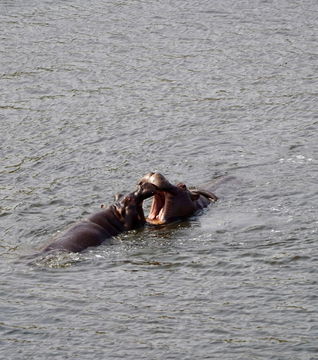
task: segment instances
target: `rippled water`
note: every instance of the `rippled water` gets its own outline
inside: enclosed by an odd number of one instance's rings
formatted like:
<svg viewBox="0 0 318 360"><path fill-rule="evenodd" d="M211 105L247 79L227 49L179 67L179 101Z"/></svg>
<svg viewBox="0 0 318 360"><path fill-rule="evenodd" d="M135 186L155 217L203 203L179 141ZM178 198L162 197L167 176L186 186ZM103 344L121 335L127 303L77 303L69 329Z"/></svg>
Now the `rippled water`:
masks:
<svg viewBox="0 0 318 360"><path fill-rule="evenodd" d="M15 1L3 0L0 4L0 120L1 125L0 282L0 355L7 359L244 359L318 359L317 260L318 143L317 96L318 49L317 45L318 3L312 0L252 1L82 1ZM183 181L189 185L199 185L221 175L235 176L235 180L216 190L221 200L200 216L187 222L156 229L148 228L119 235L112 246L101 246L83 253L32 258L24 257L38 251L57 231L97 210L101 203L111 203L115 192L134 189L137 179L151 170L159 170L172 182Z"/></svg>

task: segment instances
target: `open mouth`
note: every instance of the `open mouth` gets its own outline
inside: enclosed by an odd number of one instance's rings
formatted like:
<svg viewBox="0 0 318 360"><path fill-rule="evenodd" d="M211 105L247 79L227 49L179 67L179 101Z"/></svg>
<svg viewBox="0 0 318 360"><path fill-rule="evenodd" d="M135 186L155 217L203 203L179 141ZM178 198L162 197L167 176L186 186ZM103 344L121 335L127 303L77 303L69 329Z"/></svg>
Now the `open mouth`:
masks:
<svg viewBox="0 0 318 360"><path fill-rule="evenodd" d="M144 188L147 184L152 186L152 191L151 195L152 197L152 201L148 217L146 219L147 222L151 224L165 224L167 221L166 217L170 210L171 205L168 205L167 197L170 192L174 190L174 186L169 183L167 179L163 178L165 177L159 173L152 172L145 175L138 184L144 192Z"/></svg>
<svg viewBox="0 0 318 360"><path fill-rule="evenodd" d="M164 222L164 217L165 197L165 192L163 191L157 191L153 197L149 214L147 218L147 222L155 224L160 224Z"/></svg>

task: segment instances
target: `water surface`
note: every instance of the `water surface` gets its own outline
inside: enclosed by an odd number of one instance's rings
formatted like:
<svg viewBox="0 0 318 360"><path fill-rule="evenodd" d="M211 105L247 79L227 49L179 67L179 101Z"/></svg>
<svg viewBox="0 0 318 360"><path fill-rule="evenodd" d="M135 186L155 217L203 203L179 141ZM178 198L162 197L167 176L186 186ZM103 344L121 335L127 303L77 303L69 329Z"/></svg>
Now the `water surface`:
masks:
<svg viewBox="0 0 318 360"><path fill-rule="evenodd" d="M0 340L2 357L9 359L194 359L317 359L318 342L317 279L317 154L318 150L317 113L317 50L318 6L316 1L155 1L14 1L5 0L0 3L0 120L1 127L0 279ZM24 257L38 251L57 231L97 210L101 203L111 203L116 192L133 190L138 178L152 170L159 170L172 182L182 181L189 185L199 185L221 175L234 176L237 180L218 190L220 201L200 216L185 222L158 229L148 228L119 235L112 246L103 246L78 254L39 257L31 260Z"/></svg>

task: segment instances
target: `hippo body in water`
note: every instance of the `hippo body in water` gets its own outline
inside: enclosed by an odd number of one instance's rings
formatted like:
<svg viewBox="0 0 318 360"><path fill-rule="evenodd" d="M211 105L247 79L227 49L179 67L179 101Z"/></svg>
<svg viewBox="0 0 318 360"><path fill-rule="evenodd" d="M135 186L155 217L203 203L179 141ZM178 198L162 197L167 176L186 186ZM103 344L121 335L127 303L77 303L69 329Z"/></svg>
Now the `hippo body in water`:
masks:
<svg viewBox="0 0 318 360"><path fill-rule="evenodd" d="M108 239L125 231L136 229L143 226L146 222L144 215L142 206L143 200L153 195L155 188L151 183L146 183L138 187L138 190L123 197L115 203L104 209L73 225L50 244L44 248L44 252L55 250L74 252L80 252L89 247L97 246L103 243Z"/></svg>

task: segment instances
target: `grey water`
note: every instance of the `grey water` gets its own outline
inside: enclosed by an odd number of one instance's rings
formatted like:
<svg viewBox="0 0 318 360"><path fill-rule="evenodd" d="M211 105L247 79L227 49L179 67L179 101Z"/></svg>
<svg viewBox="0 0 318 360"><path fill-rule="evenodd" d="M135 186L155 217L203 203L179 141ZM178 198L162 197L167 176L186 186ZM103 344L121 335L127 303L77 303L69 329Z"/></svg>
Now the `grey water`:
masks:
<svg viewBox="0 0 318 360"><path fill-rule="evenodd" d="M318 86L318 48L317 44L318 2L313 0L198 0L125 0L95 1L73 0L1 0L0 5L0 286L0 357L4 359L269 359L318 360L318 223L317 214L318 192ZM172 182L200 185L220 176L231 176L236 180L215 191L220 200L200 215L183 222L160 228L149 227L125 233L113 239L113 243L76 254L51 255L29 258L67 226L98 210L102 203L111 204L115 193L134 190L139 177L154 169L160 171Z"/></svg>

